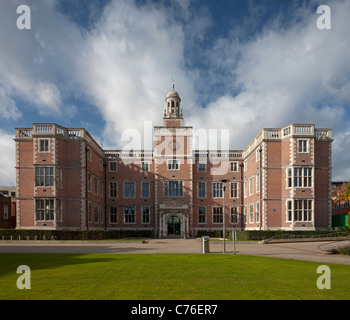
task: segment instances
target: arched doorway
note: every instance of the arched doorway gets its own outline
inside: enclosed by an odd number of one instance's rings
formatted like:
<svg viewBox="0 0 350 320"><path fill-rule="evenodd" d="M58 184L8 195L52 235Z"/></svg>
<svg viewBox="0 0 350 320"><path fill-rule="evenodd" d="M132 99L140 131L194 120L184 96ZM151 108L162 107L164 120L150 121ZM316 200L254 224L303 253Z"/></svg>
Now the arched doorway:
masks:
<svg viewBox="0 0 350 320"><path fill-rule="evenodd" d="M168 230L168 236L181 236L181 221L179 217L175 216L170 216L172 217L169 217L167 222Z"/></svg>

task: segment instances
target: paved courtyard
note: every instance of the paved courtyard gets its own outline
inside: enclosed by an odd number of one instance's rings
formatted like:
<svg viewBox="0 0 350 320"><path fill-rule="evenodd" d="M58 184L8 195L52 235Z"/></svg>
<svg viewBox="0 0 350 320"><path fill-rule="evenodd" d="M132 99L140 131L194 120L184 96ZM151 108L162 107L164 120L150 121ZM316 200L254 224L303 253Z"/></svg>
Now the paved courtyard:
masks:
<svg viewBox="0 0 350 320"><path fill-rule="evenodd" d="M174 254L184 253L185 254L201 254L201 239L152 239L144 241L86 241L48 241L44 242L26 241L0 241L0 253L85 253L90 253L135 254L139 253L148 254L159 254L163 253ZM333 248L338 245L342 246L350 243L349 241L337 242L325 241L327 242L307 242L262 244L258 242L236 242L236 254L241 255L250 255L309 261L350 265L350 256L326 254L319 248ZM223 253L223 242L210 240L210 254L219 254ZM233 241L226 241L226 254L233 254Z"/></svg>

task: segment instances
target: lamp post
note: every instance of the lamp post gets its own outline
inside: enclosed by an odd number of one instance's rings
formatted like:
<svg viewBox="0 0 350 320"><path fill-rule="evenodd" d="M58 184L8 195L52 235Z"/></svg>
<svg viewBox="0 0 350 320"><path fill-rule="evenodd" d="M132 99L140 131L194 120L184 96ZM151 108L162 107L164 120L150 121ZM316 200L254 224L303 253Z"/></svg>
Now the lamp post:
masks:
<svg viewBox="0 0 350 320"><path fill-rule="evenodd" d="M226 252L225 247L226 249L225 238L225 196L226 184L227 180L221 180L222 184L223 192L223 252L224 254Z"/></svg>

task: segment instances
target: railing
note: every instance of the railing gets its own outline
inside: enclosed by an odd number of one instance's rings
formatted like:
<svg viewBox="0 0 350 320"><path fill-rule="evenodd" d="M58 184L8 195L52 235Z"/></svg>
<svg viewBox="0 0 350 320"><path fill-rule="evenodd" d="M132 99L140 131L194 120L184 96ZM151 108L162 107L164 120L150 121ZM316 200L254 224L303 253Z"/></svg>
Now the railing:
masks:
<svg viewBox="0 0 350 320"><path fill-rule="evenodd" d="M316 138L319 139L330 138L331 140L332 136L332 130L330 129L317 129L315 130L316 136Z"/></svg>
<svg viewBox="0 0 350 320"><path fill-rule="evenodd" d="M146 158L152 158L153 156L153 151L121 151L117 152L109 151L109 154L113 154L113 153L121 157L122 158L139 158L137 159ZM106 152L105 153L106 155Z"/></svg>
<svg viewBox="0 0 350 320"><path fill-rule="evenodd" d="M243 152L243 158L247 157L251 152L255 150L258 145L264 140L279 140L283 138L292 136L293 135L297 135L311 137L315 137L320 140L327 138L332 138L332 129L315 129L315 126L312 124L293 124L288 126L281 129L277 128L266 128L261 131L252 141L245 149Z"/></svg>
<svg viewBox="0 0 350 320"><path fill-rule="evenodd" d="M116 159L120 157L120 151L106 150L103 152L105 153L105 157L111 159Z"/></svg>
<svg viewBox="0 0 350 320"><path fill-rule="evenodd" d="M35 133L45 134L49 134L53 133L53 125L45 125L47 124L40 125L36 124L38 125L34 125L35 131Z"/></svg>
<svg viewBox="0 0 350 320"><path fill-rule="evenodd" d="M280 131L282 130L279 129L264 129L264 139L280 139L281 137Z"/></svg>
<svg viewBox="0 0 350 320"><path fill-rule="evenodd" d="M313 135L314 133L314 127L311 125L294 125L294 133L296 134L309 135Z"/></svg>
<svg viewBox="0 0 350 320"><path fill-rule="evenodd" d="M306 135L313 136L315 130L314 125L292 124L294 125L291 125L282 129L283 133L283 138L292 134L299 135Z"/></svg>
<svg viewBox="0 0 350 320"><path fill-rule="evenodd" d="M81 129L68 129L68 136L71 138L76 137L80 137L82 136L81 131Z"/></svg>
<svg viewBox="0 0 350 320"><path fill-rule="evenodd" d="M217 151L213 150L205 151L200 151L196 150L195 152L194 150L194 156L198 158L207 158L205 157L214 158L226 159L233 158L242 158L242 151L230 150L232 151Z"/></svg>
<svg viewBox="0 0 350 320"><path fill-rule="evenodd" d="M58 135L62 135L63 137L65 133L65 129L60 127L56 126L56 134Z"/></svg>
<svg viewBox="0 0 350 320"><path fill-rule="evenodd" d="M19 129L17 130L16 131L16 138L28 139L31 138L32 134L32 129Z"/></svg>

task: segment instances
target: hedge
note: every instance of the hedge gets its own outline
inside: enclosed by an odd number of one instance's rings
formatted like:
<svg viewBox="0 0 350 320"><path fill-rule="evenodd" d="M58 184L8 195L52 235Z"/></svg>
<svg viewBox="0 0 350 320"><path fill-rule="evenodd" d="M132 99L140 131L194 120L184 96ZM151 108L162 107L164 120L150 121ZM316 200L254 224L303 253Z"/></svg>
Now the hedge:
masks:
<svg viewBox="0 0 350 320"><path fill-rule="evenodd" d="M152 237L152 230L33 230L11 229L0 229L0 240L11 240L11 236L13 240L44 240L42 239L49 240L53 239L56 240L103 240L110 239L133 238L148 238Z"/></svg>
<svg viewBox="0 0 350 320"><path fill-rule="evenodd" d="M0 229L0 240L10 240L12 236L12 240L44 240L42 239L49 240L104 240L111 239L134 238L151 238L154 236L152 230L34 230L12 229ZM295 237L308 237L337 236L346 234L350 235L349 229L337 231L273 231L249 230L237 231L237 240L261 240L273 238L288 238L292 236ZM222 230L199 230L196 237L207 236L214 238L222 237ZM226 237L232 237L232 231L226 231Z"/></svg>
<svg viewBox="0 0 350 320"><path fill-rule="evenodd" d="M237 240L259 240L259 241L267 239L274 238L285 239L291 237L320 237L325 236L334 237L344 235L344 231L328 231L324 230L304 231L282 231L284 230L279 231L251 230L243 230L241 231L237 231L236 236L237 234ZM197 233L197 237L205 236L214 237L222 237L222 230L199 230ZM232 231L226 231L226 237L232 237ZM346 233L350 236L350 231Z"/></svg>

